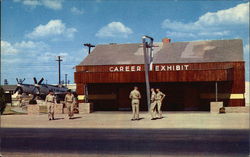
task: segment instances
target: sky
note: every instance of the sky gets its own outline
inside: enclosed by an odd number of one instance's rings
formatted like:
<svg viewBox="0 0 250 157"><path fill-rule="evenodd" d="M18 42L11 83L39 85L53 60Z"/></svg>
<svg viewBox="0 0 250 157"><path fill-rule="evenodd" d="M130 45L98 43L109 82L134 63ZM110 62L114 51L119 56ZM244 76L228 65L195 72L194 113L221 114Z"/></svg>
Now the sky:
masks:
<svg viewBox="0 0 250 157"><path fill-rule="evenodd" d="M1 84L6 78L9 84L16 84L16 78L26 79L24 83L33 83L33 77L39 79L44 77L47 83L54 84L58 83L58 67L57 56L62 56L61 69L61 77L63 81L66 74L70 83L74 83L74 67L80 63L88 54L88 49L82 44L89 43L96 45L98 44L117 43L140 43L142 35L148 35L153 37L156 42L160 42L162 38L166 37L171 38L171 42L192 41L202 40L243 39L244 58L246 62L246 80L249 80L249 0L207 0L203 1L195 0L194 1L188 0L118 0L1 0Z"/></svg>

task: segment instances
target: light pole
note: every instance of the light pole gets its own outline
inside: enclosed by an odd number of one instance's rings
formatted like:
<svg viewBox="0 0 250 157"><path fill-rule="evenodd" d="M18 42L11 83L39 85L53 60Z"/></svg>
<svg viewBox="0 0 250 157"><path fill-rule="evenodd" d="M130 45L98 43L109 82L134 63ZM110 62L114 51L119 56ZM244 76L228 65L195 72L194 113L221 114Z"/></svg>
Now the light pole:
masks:
<svg viewBox="0 0 250 157"><path fill-rule="evenodd" d="M148 36L143 36L142 39L143 46L144 60L144 66L145 76L146 86L147 100L148 112L150 109L150 92L149 75L149 65L152 60L151 55L152 57L153 45L153 38ZM149 45L147 41L146 43L146 39L150 39L150 43ZM150 54L148 54L148 48L150 48Z"/></svg>

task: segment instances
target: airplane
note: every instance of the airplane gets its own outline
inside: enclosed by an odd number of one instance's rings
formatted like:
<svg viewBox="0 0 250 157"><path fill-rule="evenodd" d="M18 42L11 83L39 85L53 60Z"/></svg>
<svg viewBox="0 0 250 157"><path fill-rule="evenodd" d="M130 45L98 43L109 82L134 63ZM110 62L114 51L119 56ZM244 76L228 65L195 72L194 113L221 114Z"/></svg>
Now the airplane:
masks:
<svg viewBox="0 0 250 157"><path fill-rule="evenodd" d="M37 89L34 85L30 84L23 84L24 80L25 82L25 77L23 80L21 79L16 78L17 83L17 87L14 92L14 93L18 93L17 92L21 94L21 93L25 93L27 95L31 94L33 95L37 94L38 90Z"/></svg>
<svg viewBox="0 0 250 157"><path fill-rule="evenodd" d="M38 91L38 95L46 96L50 91L53 91L56 96L64 96L67 92L68 90L69 89L61 85L57 85L43 84L42 83L44 79L45 78L41 78L37 83L37 79L34 77L33 79L35 84L33 85L36 87Z"/></svg>
<svg viewBox="0 0 250 157"><path fill-rule="evenodd" d="M20 94L24 93L27 95L33 95L33 98L31 99L35 99L36 97L40 97L41 99L45 99L46 95L51 91L53 91L56 96L57 96L58 100L62 100L67 92L68 90L69 89L61 85L57 85L43 84L42 83L44 79L45 78L41 78L37 83L37 80L34 76L33 81L34 79L34 84L23 84L23 83L25 79L21 80L20 78L19 81L16 77L17 83L17 87L14 92L14 93L18 93L17 92Z"/></svg>

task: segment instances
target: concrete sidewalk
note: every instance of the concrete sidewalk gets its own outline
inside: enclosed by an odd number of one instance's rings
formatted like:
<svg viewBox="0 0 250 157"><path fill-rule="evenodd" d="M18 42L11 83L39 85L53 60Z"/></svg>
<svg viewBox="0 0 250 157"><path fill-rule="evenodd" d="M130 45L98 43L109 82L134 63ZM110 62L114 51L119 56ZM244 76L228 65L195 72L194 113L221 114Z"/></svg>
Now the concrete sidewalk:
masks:
<svg viewBox="0 0 250 157"><path fill-rule="evenodd" d="M249 113L236 113L216 114L212 114L208 112L164 112L164 119L150 120L151 118L148 112L141 112L140 115L141 120L137 121L131 121L131 112L120 112L116 111L110 112L96 112L89 114L75 114L73 119L68 119L66 114L59 114L55 115L56 120L52 121L49 121L46 114L34 115L1 115L1 127L4 128L110 128L116 129L120 128L125 129L171 129L211 129L249 129Z"/></svg>

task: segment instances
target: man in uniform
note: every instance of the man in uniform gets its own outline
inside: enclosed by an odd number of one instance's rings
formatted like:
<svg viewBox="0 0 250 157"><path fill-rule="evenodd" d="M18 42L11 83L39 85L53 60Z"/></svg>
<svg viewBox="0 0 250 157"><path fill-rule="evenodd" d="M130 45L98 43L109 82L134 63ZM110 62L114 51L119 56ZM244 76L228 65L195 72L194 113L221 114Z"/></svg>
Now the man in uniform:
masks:
<svg viewBox="0 0 250 157"><path fill-rule="evenodd" d="M155 97L156 99L156 94L154 88L151 88L151 99L150 97L151 102L150 106L151 120L156 120L156 102Z"/></svg>
<svg viewBox="0 0 250 157"><path fill-rule="evenodd" d="M46 105L47 103L48 115L49 120L54 120L54 110L56 102L56 97L54 95L53 91L49 91L49 94L46 96L45 101Z"/></svg>
<svg viewBox="0 0 250 157"><path fill-rule="evenodd" d="M18 92L18 94L16 98L17 98L18 102L18 106L21 107L22 107L22 96L21 92Z"/></svg>
<svg viewBox="0 0 250 157"><path fill-rule="evenodd" d="M134 120L139 120L139 102L140 104L141 95L139 91L138 92L138 87L137 88L135 85L134 90L131 91L129 97L131 100L132 110L133 112L133 116L131 120L133 121Z"/></svg>
<svg viewBox="0 0 250 157"><path fill-rule="evenodd" d="M75 101L74 95L71 93L71 90L68 90L67 94L65 96L65 101L64 99L68 112L68 116L70 120L73 116L74 110L73 112Z"/></svg>
<svg viewBox="0 0 250 157"><path fill-rule="evenodd" d="M161 92L159 88L157 88L156 90L157 94L156 92L156 97L155 98L158 112L158 116L160 117L157 117L161 119L162 117L162 113L161 108L162 102L165 97L165 94Z"/></svg>

